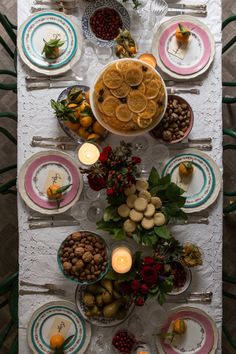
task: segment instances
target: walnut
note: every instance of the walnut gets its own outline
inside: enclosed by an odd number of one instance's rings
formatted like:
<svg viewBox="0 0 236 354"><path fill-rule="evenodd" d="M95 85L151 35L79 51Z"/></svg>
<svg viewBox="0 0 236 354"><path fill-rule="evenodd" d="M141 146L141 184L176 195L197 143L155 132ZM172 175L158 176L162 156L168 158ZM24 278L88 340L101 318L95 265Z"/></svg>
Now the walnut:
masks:
<svg viewBox="0 0 236 354"><path fill-rule="evenodd" d="M74 252L77 257L82 257L85 252L84 248L80 247L76 247L78 248L75 248Z"/></svg>
<svg viewBox="0 0 236 354"><path fill-rule="evenodd" d="M80 232L76 232L71 235L72 236L72 240L77 241L81 240L82 236Z"/></svg>
<svg viewBox="0 0 236 354"><path fill-rule="evenodd" d="M95 254L94 256L94 260L97 265L103 262L103 256L102 258L101 254Z"/></svg>
<svg viewBox="0 0 236 354"><path fill-rule="evenodd" d="M86 252L87 251L93 252L94 250L93 246L89 245L86 245L85 248Z"/></svg>
<svg viewBox="0 0 236 354"><path fill-rule="evenodd" d="M70 271L72 267L72 264L69 262L64 262L63 265L64 270L66 271Z"/></svg>
<svg viewBox="0 0 236 354"><path fill-rule="evenodd" d="M91 252L88 251L83 254L82 258L84 262L89 263L93 258L93 256Z"/></svg>
<svg viewBox="0 0 236 354"><path fill-rule="evenodd" d="M78 260L75 265L77 271L80 270L82 270L84 267L84 262L82 260Z"/></svg>

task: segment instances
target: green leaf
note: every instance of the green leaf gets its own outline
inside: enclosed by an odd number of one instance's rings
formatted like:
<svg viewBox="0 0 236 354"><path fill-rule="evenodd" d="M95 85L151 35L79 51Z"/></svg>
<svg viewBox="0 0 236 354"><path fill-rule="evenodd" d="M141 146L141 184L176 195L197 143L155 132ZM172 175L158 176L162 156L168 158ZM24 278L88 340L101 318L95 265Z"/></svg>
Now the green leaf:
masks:
<svg viewBox="0 0 236 354"><path fill-rule="evenodd" d="M157 294L159 290L159 286L156 286L156 287L149 290L149 293L155 295Z"/></svg>
<svg viewBox="0 0 236 354"><path fill-rule="evenodd" d="M159 284L161 291L165 293L171 292L173 288L173 280L169 278L166 279Z"/></svg>
<svg viewBox="0 0 236 354"><path fill-rule="evenodd" d="M148 180L149 186L150 189L157 185L159 181L160 178L158 172L155 167L152 167L151 172L150 172Z"/></svg>
<svg viewBox="0 0 236 354"><path fill-rule="evenodd" d="M62 193L66 191L72 184L70 184L60 187L56 192L55 190L55 194L60 193Z"/></svg>
<svg viewBox="0 0 236 354"><path fill-rule="evenodd" d="M115 280L119 282L123 282L132 280L134 279L136 274L136 270L134 268L130 268L132 269L128 272L123 274L117 273L112 269L107 273L106 278L111 280Z"/></svg>
<svg viewBox="0 0 236 354"><path fill-rule="evenodd" d="M105 208L103 215L103 219L105 222L112 221L116 221L121 220L121 218L118 214L117 211L117 207L115 206L109 206Z"/></svg>
<svg viewBox="0 0 236 354"><path fill-rule="evenodd" d="M171 182L167 188L166 193L166 197L171 200L172 199L174 199L179 196L183 194L185 191L176 185L175 183Z"/></svg>
<svg viewBox="0 0 236 354"><path fill-rule="evenodd" d="M123 240L126 236L126 234L124 230L122 229L114 229L114 238L117 240Z"/></svg>
<svg viewBox="0 0 236 354"><path fill-rule="evenodd" d="M154 227L154 230L157 236L159 236L159 237L167 240L172 238L172 237L169 230L168 231L167 225L164 225L160 226Z"/></svg>
<svg viewBox="0 0 236 354"><path fill-rule="evenodd" d="M157 299L160 305L163 305L165 301L165 295L161 292L160 292L157 297Z"/></svg>

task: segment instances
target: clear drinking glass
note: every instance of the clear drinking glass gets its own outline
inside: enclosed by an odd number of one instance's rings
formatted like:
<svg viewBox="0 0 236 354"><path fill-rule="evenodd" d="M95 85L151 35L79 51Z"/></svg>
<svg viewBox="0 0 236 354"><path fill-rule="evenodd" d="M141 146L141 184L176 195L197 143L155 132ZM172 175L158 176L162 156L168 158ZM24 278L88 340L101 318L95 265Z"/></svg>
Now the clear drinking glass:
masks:
<svg viewBox="0 0 236 354"><path fill-rule="evenodd" d="M97 200L95 201L90 203L90 205L87 211L87 219L92 222L96 223L98 221L102 219L104 208L105 207L103 203L99 200Z"/></svg>
<svg viewBox="0 0 236 354"><path fill-rule="evenodd" d="M138 155L138 156L142 157L144 153L148 148L149 146L148 139L144 136L136 136L132 141L132 147L134 154Z"/></svg>
<svg viewBox="0 0 236 354"><path fill-rule="evenodd" d="M99 63L103 64L107 64L107 63L112 56L113 53L111 48L109 47L99 47L99 46L95 48L95 53L99 62Z"/></svg>
<svg viewBox="0 0 236 354"><path fill-rule="evenodd" d="M84 201L80 201L74 205L71 210L71 216L75 219L80 221L85 220L87 219L87 215L89 207L89 203Z"/></svg>
<svg viewBox="0 0 236 354"><path fill-rule="evenodd" d="M72 67L72 71L75 73L77 81L84 81L85 77L86 77L89 66L89 62L86 58L81 58L83 59L79 61Z"/></svg>

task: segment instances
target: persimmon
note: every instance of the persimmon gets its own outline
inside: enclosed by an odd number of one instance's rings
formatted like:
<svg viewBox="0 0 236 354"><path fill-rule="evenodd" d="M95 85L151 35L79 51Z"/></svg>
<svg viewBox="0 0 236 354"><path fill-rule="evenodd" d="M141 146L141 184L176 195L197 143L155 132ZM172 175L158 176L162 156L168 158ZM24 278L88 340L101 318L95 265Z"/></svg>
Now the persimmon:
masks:
<svg viewBox="0 0 236 354"><path fill-rule="evenodd" d="M51 349L56 349L62 347L65 341L65 339L63 335L59 333L52 335L50 339L50 345Z"/></svg>
<svg viewBox="0 0 236 354"><path fill-rule="evenodd" d="M101 138L100 135L93 133L89 134L89 136L87 138L87 140L97 140Z"/></svg>
<svg viewBox="0 0 236 354"><path fill-rule="evenodd" d="M95 121L93 124L92 128L94 133L98 134L102 136L104 134L105 130L105 129L99 122Z"/></svg>
<svg viewBox="0 0 236 354"><path fill-rule="evenodd" d="M181 43L187 43L191 34L191 32L188 28L183 25L184 24L179 23L178 26L177 30L176 28L176 33L175 33L177 41Z"/></svg>
<svg viewBox="0 0 236 354"><path fill-rule="evenodd" d="M80 127L80 123L75 123L71 122L68 120L69 121L64 121L64 125L68 128L74 131L78 131Z"/></svg>
<svg viewBox="0 0 236 354"><path fill-rule="evenodd" d="M89 133L86 129L86 128L81 126L78 130L78 132L79 136L83 138L83 139L87 139L89 135Z"/></svg>
<svg viewBox="0 0 236 354"><path fill-rule="evenodd" d="M184 334L186 332L187 328L186 321L185 321L182 319L176 319L173 323L173 328L172 326L174 334Z"/></svg>
<svg viewBox="0 0 236 354"><path fill-rule="evenodd" d="M157 62L155 58L152 54L146 53L142 54L141 54L138 59L139 59L146 63L151 65L151 66L155 68L157 64Z"/></svg>
<svg viewBox="0 0 236 354"><path fill-rule="evenodd" d="M181 176L188 177L192 175L193 171L193 166L192 162L189 162L188 161L180 163L179 168L179 173Z"/></svg>
<svg viewBox="0 0 236 354"><path fill-rule="evenodd" d="M90 98L89 100L90 91L89 90L85 92L85 99L88 104L90 104Z"/></svg>
<svg viewBox="0 0 236 354"><path fill-rule="evenodd" d="M60 199L62 195L61 191L60 193L59 191L61 187L60 186L56 184L53 184L49 186L47 190L47 195L49 199L54 199L52 200Z"/></svg>

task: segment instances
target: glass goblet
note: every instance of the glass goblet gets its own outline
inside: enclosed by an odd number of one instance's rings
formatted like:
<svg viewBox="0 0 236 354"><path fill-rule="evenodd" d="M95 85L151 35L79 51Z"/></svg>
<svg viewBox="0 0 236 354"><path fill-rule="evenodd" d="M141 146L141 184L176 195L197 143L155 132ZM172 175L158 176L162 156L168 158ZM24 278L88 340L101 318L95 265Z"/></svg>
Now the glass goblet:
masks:
<svg viewBox="0 0 236 354"><path fill-rule="evenodd" d="M89 203L84 201L79 201L72 207L71 212L71 216L75 219L79 221L85 220L87 219L87 215L89 207Z"/></svg>
<svg viewBox="0 0 236 354"><path fill-rule="evenodd" d="M89 207L87 211L87 219L92 222L96 222L102 219L103 213L105 207L104 203L101 202L101 200L97 200L93 202L91 202Z"/></svg>
<svg viewBox="0 0 236 354"><path fill-rule="evenodd" d="M109 47L96 47L95 49L95 53L100 64L107 64L107 63L112 56L113 53L111 48Z"/></svg>

